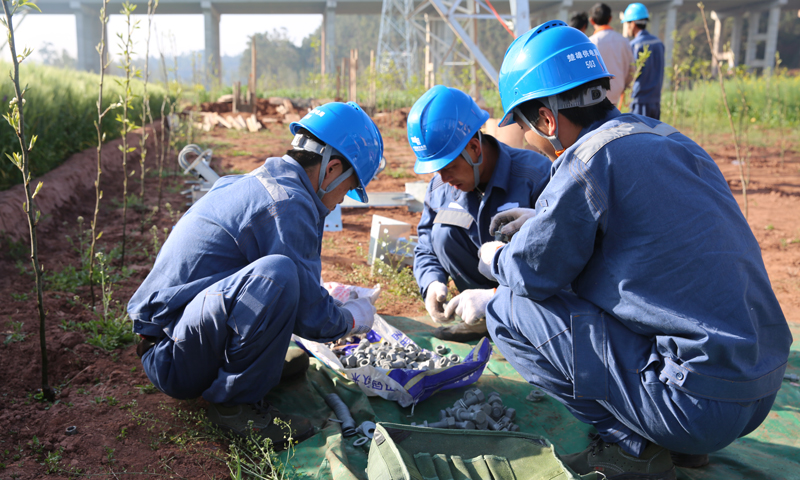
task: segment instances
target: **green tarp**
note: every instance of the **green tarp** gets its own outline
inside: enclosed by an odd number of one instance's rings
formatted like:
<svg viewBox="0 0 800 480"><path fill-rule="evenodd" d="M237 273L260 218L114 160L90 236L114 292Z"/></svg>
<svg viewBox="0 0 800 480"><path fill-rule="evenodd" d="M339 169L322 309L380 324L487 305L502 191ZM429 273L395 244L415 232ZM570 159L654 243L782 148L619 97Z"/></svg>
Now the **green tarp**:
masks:
<svg viewBox="0 0 800 480"><path fill-rule="evenodd" d="M439 410L450 407L468 388L443 391L415 406L413 410L377 397L367 398L355 384L312 359L308 374L304 379L280 385L267 398L283 411L306 416L320 429L316 435L296 446L288 463L300 477L338 480L365 479L369 444L354 448L355 437L342 437L339 424L328 419L336 417L322 398L327 393L337 393L349 407L357 425L364 421L405 423L439 420ZM711 455L711 464L701 470L678 469L678 479L800 479L800 388L785 381L771 412L759 429L722 450ZM499 392L505 404L515 408L521 431L540 435L550 440L561 455L583 450L588 444L592 428L579 422L560 404L548 397L538 403L527 402L526 398L532 389L496 350L483 375L475 385L486 394L493 391ZM406 333L421 347L431 349L442 342L463 357L474 345L443 342L431 336L433 328L425 322L427 318L417 320L401 317L383 317ZM800 341L794 341L787 372L800 374ZM796 339L799 331L793 329Z"/></svg>

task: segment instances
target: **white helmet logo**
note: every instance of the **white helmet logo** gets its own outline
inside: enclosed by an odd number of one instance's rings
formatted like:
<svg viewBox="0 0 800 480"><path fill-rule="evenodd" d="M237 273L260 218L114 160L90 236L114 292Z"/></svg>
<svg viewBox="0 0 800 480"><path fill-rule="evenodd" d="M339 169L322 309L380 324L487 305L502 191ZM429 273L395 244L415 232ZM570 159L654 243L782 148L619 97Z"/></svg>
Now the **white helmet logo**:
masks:
<svg viewBox="0 0 800 480"><path fill-rule="evenodd" d="M411 141L417 145L421 145L421 142L419 138L415 136L413 136L412 138L411 136Z"/></svg>

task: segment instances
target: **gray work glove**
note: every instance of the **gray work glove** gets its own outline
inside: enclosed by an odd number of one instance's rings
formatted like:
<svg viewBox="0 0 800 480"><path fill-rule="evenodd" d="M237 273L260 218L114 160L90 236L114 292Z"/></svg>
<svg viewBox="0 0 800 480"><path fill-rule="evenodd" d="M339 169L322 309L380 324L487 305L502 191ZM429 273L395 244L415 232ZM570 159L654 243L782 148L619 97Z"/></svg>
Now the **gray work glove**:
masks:
<svg viewBox="0 0 800 480"><path fill-rule="evenodd" d="M448 303L445 309L445 314L449 319L454 314L460 317L466 324L471 325L476 324L481 318L485 318L486 307L489 301L494 295L494 289L471 289L466 290L455 297Z"/></svg>
<svg viewBox="0 0 800 480"><path fill-rule="evenodd" d="M492 218L489 229L489 234L494 235L498 229L503 234L510 237L522 228L526 221L536 215L535 209L527 208L514 208L498 213Z"/></svg>
<svg viewBox="0 0 800 480"><path fill-rule="evenodd" d="M351 331L345 336L356 335L362 335L368 333L373 327L374 317L377 312L369 297L364 297L347 301L341 306L352 314L353 318L353 325Z"/></svg>
<svg viewBox="0 0 800 480"><path fill-rule="evenodd" d="M446 322L449 318L444 313L444 305L447 298L448 290L446 285L438 281L434 281L428 285L426 292L425 305L426 309L433 320L438 323Z"/></svg>

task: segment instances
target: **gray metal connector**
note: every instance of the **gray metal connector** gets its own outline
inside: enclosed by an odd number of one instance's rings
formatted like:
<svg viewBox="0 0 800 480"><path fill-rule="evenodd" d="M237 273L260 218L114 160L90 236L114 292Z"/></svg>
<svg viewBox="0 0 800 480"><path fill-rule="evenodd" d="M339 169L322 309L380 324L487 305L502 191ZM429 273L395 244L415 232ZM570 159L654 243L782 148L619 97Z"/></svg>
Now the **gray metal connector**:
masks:
<svg viewBox="0 0 800 480"><path fill-rule="evenodd" d="M324 398L326 402L336 415L338 419L342 421L341 428L342 426L342 434L345 438L356 434L355 422L347 407L337 393L333 393L325 396Z"/></svg>

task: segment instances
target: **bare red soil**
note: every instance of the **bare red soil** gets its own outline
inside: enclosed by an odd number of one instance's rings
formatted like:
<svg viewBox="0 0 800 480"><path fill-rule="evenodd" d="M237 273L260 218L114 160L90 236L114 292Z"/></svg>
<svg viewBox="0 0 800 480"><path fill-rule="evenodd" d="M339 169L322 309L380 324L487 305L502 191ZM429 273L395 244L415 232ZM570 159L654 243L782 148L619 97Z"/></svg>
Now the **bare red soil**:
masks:
<svg viewBox="0 0 800 480"><path fill-rule="evenodd" d="M193 430L194 422L185 416L202 414L204 401L177 401L148 389L148 383L132 346L109 352L85 343L88 335L74 326L97 318L89 307L89 287L82 286L56 291L50 281L45 296L50 384L58 388L57 403L49 405L34 398L41 376L38 326L33 279L25 242L14 243L5 237L0 248L0 330L8 340L0 345L0 478L66 478L80 473L119 479L124 472L179 478L225 478L229 475L225 460L227 446ZM796 336L800 325L800 155L791 151L781 165L775 148L752 148L748 214L751 227L759 241L773 286ZM416 224L420 216L400 208L382 209L344 209L344 231L327 234L323 246L323 276L325 280L346 282L351 274L364 266L372 215L379 214ZM80 233L76 218L82 216L87 229L94 204L93 191L82 192L44 217L39 252L48 275L65 279L69 268L79 268L80 257L74 245ZM255 134L218 130L207 133L199 142L215 149L212 165L219 171L251 171L267 157L284 154L290 140L285 126L277 125ZM144 206L134 205L128 215L128 241L126 262L131 274L114 285L113 300L124 305L150 269L154 256L149 221L142 232L142 219L156 202L157 177L147 176ZM372 191L402 191L404 183L418 179L412 174L413 156L402 129L392 126L383 131L389 170L369 186ZM104 192L98 224L103 234L98 244L107 253L121 242L121 169L108 168L102 184ZM152 218L163 244L164 232L187 206L180 193L185 176L165 177L162 209ZM724 138L706 146L719 165L739 202L743 203L733 149ZM378 311L390 315L419 316L425 312L418 297L383 296ZM66 183L81 164L82 175L93 181L94 149L79 154L54 177ZM72 184L48 181L43 189L63 189ZM138 174L130 178L130 190L139 192ZM20 321L23 340L11 335ZM168 202L177 214L171 216L163 206ZM167 170L175 171L173 151ZM67 435L66 428L76 426L76 435ZM148 155L148 169L156 162Z"/></svg>

